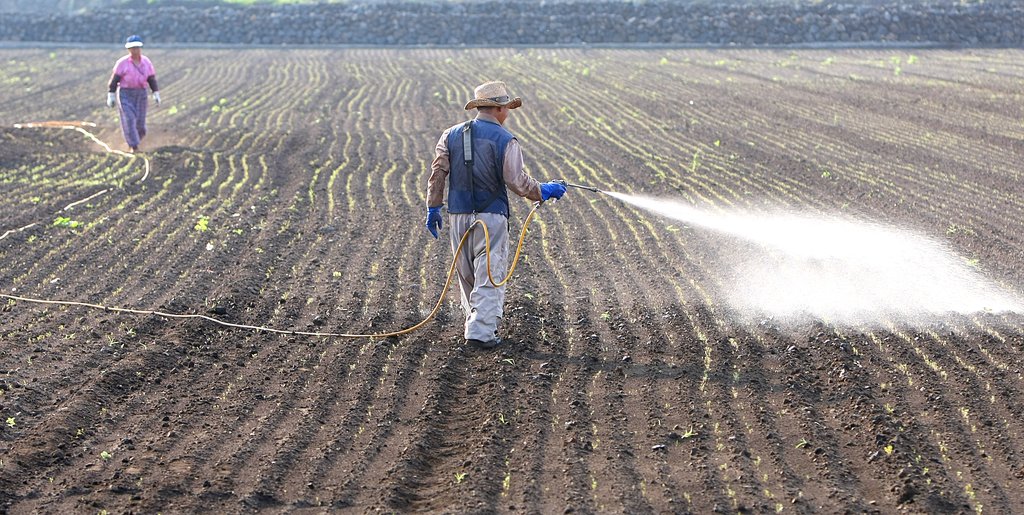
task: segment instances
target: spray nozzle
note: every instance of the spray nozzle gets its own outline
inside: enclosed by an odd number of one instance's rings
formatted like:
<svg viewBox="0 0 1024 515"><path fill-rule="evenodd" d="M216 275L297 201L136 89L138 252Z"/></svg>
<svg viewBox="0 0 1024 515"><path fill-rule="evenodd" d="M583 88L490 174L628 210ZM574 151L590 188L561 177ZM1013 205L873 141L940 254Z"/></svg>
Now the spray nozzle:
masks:
<svg viewBox="0 0 1024 515"><path fill-rule="evenodd" d="M588 186L570 183L564 180L555 180L555 182L564 186L568 187L572 187L586 190L598 193L602 193L602 191L595 187Z"/></svg>

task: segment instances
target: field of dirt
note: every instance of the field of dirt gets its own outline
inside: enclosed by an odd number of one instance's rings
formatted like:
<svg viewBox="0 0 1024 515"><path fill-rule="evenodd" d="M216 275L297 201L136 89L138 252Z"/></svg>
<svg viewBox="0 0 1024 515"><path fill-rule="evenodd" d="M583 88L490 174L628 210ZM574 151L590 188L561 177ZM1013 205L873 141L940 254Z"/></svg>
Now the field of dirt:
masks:
<svg viewBox="0 0 1024 515"><path fill-rule="evenodd" d="M231 328L203 321L2 299L0 306L0 513L356 512L701 513L1011 513L1024 511L1024 316L1018 312L945 313L927 319L884 317L858 324L740 314L724 297L737 286L726 264L760 251L749 243L655 215L604 195L571 189L564 199L542 206L528 231L519 268L509 284L500 349L486 352L464 346L458 295L449 291L438 317L411 335L386 338L315 337ZM529 173L544 180L561 178L618 192L673 199L707 210L762 209L869 220L942 240L984 278L1014 294L1024 288L1024 52L1017 50L692 50L480 49L216 50L147 48L162 85L163 105L151 109L142 158L110 153L76 130L13 127L22 122L78 120L115 150L125 150L115 111L104 106L109 69L121 50L0 49L0 294L215 317L227 322L309 332L379 333L409 327L427 316L441 291L452 251L423 228L426 179L434 145L443 129L466 118L462 106L479 82L502 78L525 103L506 123L524 146ZM531 204L516 199L510 226L516 238Z"/></svg>

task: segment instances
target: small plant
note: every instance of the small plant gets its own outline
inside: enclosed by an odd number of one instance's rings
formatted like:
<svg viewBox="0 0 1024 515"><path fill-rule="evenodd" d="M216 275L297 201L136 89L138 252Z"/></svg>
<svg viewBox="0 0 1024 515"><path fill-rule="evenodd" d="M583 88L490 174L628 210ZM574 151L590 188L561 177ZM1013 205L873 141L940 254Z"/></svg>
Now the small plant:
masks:
<svg viewBox="0 0 1024 515"><path fill-rule="evenodd" d="M809 441L804 438L801 438L800 442L794 447L797 449L801 449L807 447L810 443Z"/></svg>
<svg viewBox="0 0 1024 515"><path fill-rule="evenodd" d="M197 222L194 227L194 229L200 232L205 232L209 230L208 223L209 225L209 217L205 216L200 216Z"/></svg>
<svg viewBox="0 0 1024 515"><path fill-rule="evenodd" d="M6 420L6 424L10 427L15 427L15 417L8 417Z"/></svg>
<svg viewBox="0 0 1024 515"><path fill-rule="evenodd" d="M69 217L58 216L53 223L54 226L74 229L81 226L81 222L73 220Z"/></svg>
<svg viewBox="0 0 1024 515"><path fill-rule="evenodd" d="M467 475L465 472L455 473L455 479L457 484L462 484L460 483L464 480Z"/></svg>
<svg viewBox="0 0 1024 515"><path fill-rule="evenodd" d="M964 234L973 235L977 234L970 228L954 223L950 223L946 230L946 234L950 235L957 234Z"/></svg>
<svg viewBox="0 0 1024 515"><path fill-rule="evenodd" d="M105 461L111 460L112 456L108 451L102 451L100 455L101 459Z"/></svg>
<svg viewBox="0 0 1024 515"><path fill-rule="evenodd" d="M893 455L894 449L893 445L889 444L884 449L885 454L889 456Z"/></svg>

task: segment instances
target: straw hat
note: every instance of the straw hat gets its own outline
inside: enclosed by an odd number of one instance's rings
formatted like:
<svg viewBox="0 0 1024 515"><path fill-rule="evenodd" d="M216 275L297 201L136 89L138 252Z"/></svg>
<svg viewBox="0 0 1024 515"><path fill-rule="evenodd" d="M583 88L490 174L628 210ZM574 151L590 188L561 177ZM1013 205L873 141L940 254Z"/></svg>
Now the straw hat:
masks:
<svg viewBox="0 0 1024 515"><path fill-rule="evenodd" d="M143 42L141 37L137 35L132 35L127 38L125 45L125 48L141 47L143 46Z"/></svg>
<svg viewBox="0 0 1024 515"><path fill-rule="evenodd" d="M481 107L507 107L510 109L515 109L521 106L522 102L521 98L511 96L505 83L500 81L492 81L480 85L475 88L474 93L475 98L466 104L465 109L469 110Z"/></svg>

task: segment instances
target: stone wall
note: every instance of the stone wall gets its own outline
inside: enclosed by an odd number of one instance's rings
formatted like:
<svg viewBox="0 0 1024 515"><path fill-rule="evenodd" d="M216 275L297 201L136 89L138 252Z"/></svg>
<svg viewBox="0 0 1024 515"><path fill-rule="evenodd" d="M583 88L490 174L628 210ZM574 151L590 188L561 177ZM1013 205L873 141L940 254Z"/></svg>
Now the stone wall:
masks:
<svg viewBox="0 0 1024 515"><path fill-rule="evenodd" d="M0 17L0 41L30 42L121 43L127 34L138 33L150 44L191 43L195 44L454 45L625 44L645 43L691 45L891 44L896 43L959 46L1022 46L1024 39L1024 2L1007 0L976 2L886 2L781 4L685 3L664 1L602 2L528 0L513 2L393 2L267 6L164 5L153 7L115 8L68 14L3 13Z"/></svg>

